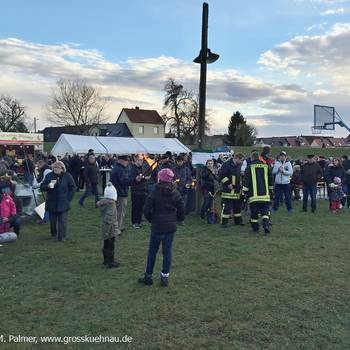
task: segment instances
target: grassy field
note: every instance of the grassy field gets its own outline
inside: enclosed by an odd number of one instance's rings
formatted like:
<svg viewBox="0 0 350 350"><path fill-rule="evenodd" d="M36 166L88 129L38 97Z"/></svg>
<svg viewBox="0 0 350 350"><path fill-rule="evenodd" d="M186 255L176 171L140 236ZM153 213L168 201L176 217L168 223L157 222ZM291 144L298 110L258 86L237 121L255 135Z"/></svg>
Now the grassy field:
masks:
<svg viewBox="0 0 350 350"><path fill-rule="evenodd" d="M138 285L136 281L144 269L149 232L147 226L141 230L131 230L128 216L126 233L117 239L118 255L121 265L119 269L105 270L101 264L100 218L90 198L83 209L77 207L77 195L70 213L69 240L64 243L52 242L49 238L49 227L30 223L25 224L19 242L0 247L0 335L19 334L29 336L78 336L85 335L132 336L132 344L71 344L63 346L59 344L0 344L1 349L174 349L350 349L350 327L350 244L349 229L350 211L345 210L337 215L329 214L326 200L319 200L319 209L316 214L300 212L300 203L295 204L295 213L287 214L283 209L273 215L273 231L270 237L252 235L248 226L223 230L217 225L209 226L195 216L189 216L184 227L179 228L174 244L173 262L169 289L161 289L157 283L150 287ZM160 268L160 258L155 269L157 277Z"/></svg>

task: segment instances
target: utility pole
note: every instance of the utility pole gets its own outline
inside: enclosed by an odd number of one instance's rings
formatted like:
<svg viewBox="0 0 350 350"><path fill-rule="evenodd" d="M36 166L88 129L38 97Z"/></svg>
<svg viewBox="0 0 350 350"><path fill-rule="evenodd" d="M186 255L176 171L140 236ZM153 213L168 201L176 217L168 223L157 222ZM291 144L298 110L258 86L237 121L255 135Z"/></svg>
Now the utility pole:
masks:
<svg viewBox="0 0 350 350"><path fill-rule="evenodd" d="M197 144L198 142L198 147L201 151L205 143L205 123L206 101L206 91L207 69L207 64L212 63L219 59L219 54L212 53L210 49L208 49L208 22L209 8L208 3L203 2L202 11L202 22L201 45L201 50L199 54L193 61L200 64L200 75L199 94L198 137ZM198 214L200 212L201 194L198 186L196 192L196 210ZM197 169L196 175L197 183L199 183L200 175L200 169Z"/></svg>
<svg viewBox="0 0 350 350"><path fill-rule="evenodd" d="M216 61L219 57L219 55L211 52L208 48L208 22L209 8L208 3L203 2L202 19L202 25L201 46L201 50L199 56L194 59L194 63L200 63L200 73L199 96L199 107L198 130L198 148L202 149L204 144L205 130L205 120L206 98L206 91L207 69L207 65Z"/></svg>
<svg viewBox="0 0 350 350"><path fill-rule="evenodd" d="M37 125L37 119L38 118L34 117L34 133L36 133Z"/></svg>

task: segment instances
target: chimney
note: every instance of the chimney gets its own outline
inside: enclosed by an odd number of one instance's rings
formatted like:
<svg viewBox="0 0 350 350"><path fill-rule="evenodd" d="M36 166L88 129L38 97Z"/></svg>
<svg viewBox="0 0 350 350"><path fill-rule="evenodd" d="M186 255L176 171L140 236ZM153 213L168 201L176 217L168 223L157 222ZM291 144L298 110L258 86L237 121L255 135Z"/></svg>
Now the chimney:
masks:
<svg viewBox="0 0 350 350"><path fill-rule="evenodd" d="M139 106L136 106L135 109L138 110L139 110Z"/></svg>

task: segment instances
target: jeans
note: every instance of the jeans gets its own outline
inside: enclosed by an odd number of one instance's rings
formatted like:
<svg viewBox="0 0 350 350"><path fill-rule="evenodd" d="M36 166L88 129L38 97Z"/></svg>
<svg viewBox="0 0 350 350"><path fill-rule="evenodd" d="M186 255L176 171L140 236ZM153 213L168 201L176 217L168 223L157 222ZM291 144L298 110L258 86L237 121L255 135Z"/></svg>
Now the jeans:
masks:
<svg viewBox="0 0 350 350"><path fill-rule="evenodd" d="M146 272L147 275L152 275L154 267L156 260L156 256L161 242L162 244L163 262L162 273L165 274L169 273L171 264L172 250L172 245L175 233L160 233L160 234L152 232L150 238L147 261Z"/></svg>
<svg viewBox="0 0 350 350"><path fill-rule="evenodd" d="M98 184L86 184L86 188L84 193L82 197L80 198L79 203L82 204L83 204L85 199L91 194L94 194L95 196L95 205L99 200L99 195L98 188Z"/></svg>
<svg viewBox="0 0 350 350"><path fill-rule="evenodd" d="M307 210L307 209L308 196L310 195L311 199L311 207L312 211L315 211L316 209L316 202L317 186L315 185L304 185L303 190L303 210Z"/></svg>
<svg viewBox="0 0 350 350"><path fill-rule="evenodd" d="M288 184L275 184L275 192L273 208L274 210L278 210L279 205L283 196L284 195L286 206L286 207L288 211L292 209L291 198L290 189L290 185Z"/></svg>

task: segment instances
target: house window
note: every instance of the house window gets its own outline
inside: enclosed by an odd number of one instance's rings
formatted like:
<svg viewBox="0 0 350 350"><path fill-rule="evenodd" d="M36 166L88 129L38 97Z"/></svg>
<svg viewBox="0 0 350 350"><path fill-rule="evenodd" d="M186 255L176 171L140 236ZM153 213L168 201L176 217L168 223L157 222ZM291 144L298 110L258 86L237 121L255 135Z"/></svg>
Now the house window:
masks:
<svg viewBox="0 0 350 350"><path fill-rule="evenodd" d="M159 127L154 127L154 134L158 135L159 133Z"/></svg>
<svg viewBox="0 0 350 350"><path fill-rule="evenodd" d="M139 126L139 134L144 134L144 126Z"/></svg>

